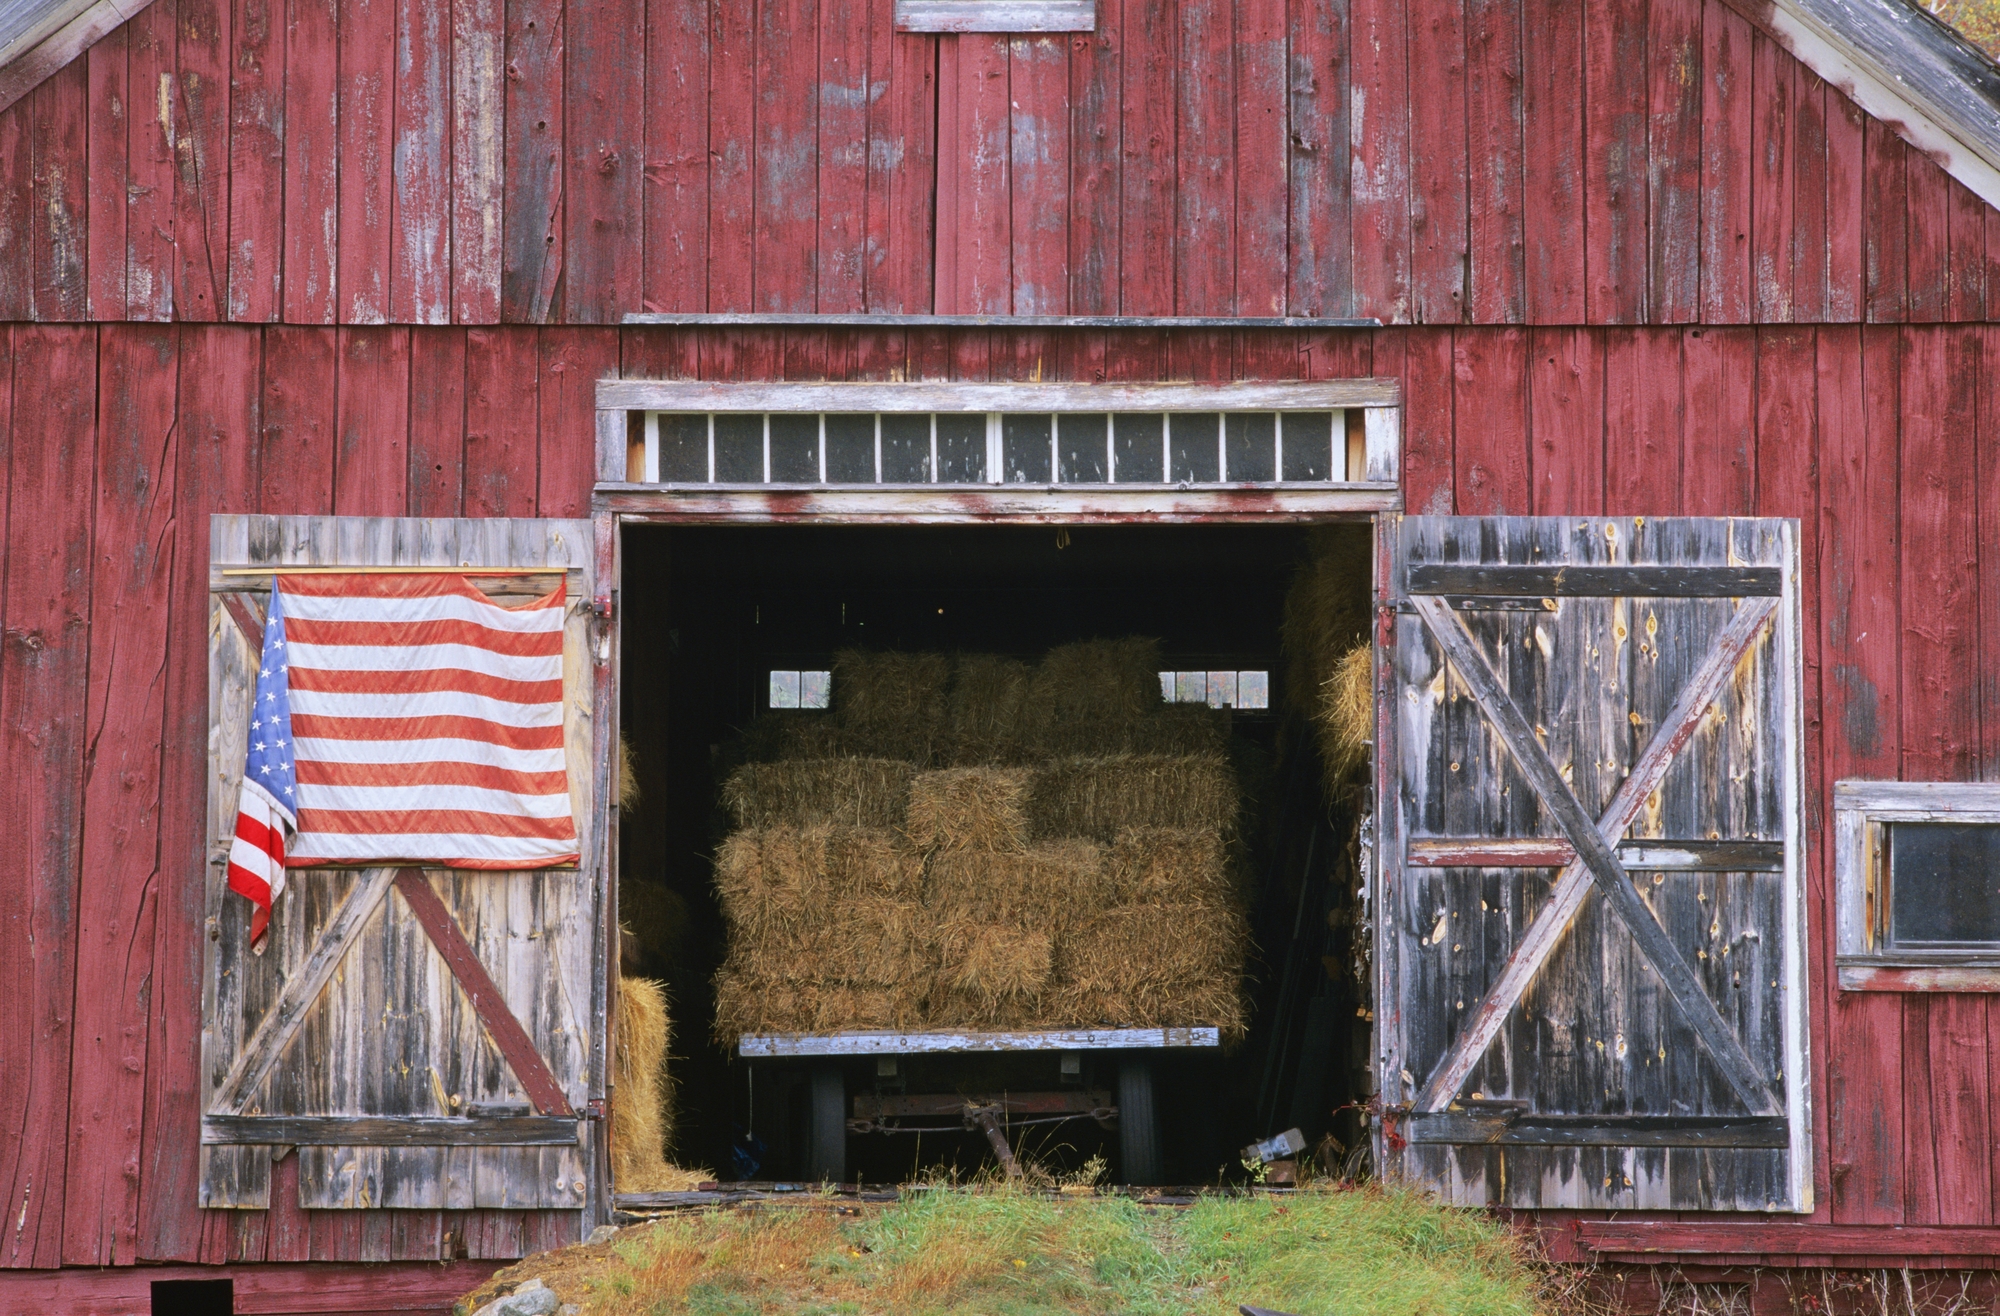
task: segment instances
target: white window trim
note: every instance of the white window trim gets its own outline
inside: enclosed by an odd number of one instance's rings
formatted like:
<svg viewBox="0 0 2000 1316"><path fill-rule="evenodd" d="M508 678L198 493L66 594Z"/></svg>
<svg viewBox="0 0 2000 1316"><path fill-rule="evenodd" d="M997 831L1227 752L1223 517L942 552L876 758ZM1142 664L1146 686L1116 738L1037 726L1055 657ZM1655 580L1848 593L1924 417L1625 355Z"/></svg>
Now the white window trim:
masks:
<svg viewBox="0 0 2000 1316"><path fill-rule="evenodd" d="M1840 989L1847 991L2000 991L2000 948L1913 952L1885 949L1880 939L1885 926L1884 824L1899 822L2000 823L2000 785L1983 783L1843 781L1834 784L1834 851L1837 924L1836 959Z"/></svg>
<svg viewBox="0 0 2000 1316"><path fill-rule="evenodd" d="M894 0L893 22L895 31L915 33L1012 33L1016 34L1090 32L1096 30L1096 0Z"/></svg>

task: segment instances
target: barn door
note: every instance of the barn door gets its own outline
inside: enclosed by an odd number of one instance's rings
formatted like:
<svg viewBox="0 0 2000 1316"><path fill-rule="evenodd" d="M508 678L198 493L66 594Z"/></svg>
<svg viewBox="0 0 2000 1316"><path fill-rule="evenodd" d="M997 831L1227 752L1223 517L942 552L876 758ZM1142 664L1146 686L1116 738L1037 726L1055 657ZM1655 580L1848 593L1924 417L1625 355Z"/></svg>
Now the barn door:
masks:
<svg viewBox="0 0 2000 1316"><path fill-rule="evenodd" d="M1810 1210L1799 780L1798 625L1793 523L1774 520L1405 517L1385 520L1379 646L1378 1042L1383 1164L1463 1204L1549 1207Z"/></svg>
<svg viewBox="0 0 2000 1316"><path fill-rule="evenodd" d="M205 923L201 1204L206 1207L267 1208L274 1156L296 1155L302 1208L582 1208L599 1199L606 1001L604 772L596 716L610 681L591 521L218 516L211 521L209 840ZM578 867L511 872L413 868L294 869L274 909L265 952L252 953L249 903L224 884L271 578L231 572L277 565L563 568L566 597L562 662L565 758L582 859ZM544 595L554 582L547 574L477 579L487 594Z"/></svg>

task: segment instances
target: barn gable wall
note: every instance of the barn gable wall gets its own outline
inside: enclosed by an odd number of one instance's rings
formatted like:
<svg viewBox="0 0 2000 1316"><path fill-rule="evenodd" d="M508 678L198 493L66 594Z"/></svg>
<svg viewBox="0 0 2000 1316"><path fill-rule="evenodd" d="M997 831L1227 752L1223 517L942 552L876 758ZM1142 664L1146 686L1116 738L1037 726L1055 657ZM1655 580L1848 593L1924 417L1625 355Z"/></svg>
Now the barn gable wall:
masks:
<svg viewBox="0 0 2000 1316"><path fill-rule="evenodd" d="M158 0L0 116L0 320L230 320L357 324L613 323L634 310L1375 316L1389 323L1606 324L1961 321L1984 319L2000 297L1987 257L1990 208L1719 0L1103 0L1098 33L1036 37L894 35L887 0L604 0L379 1Z"/></svg>
<svg viewBox="0 0 2000 1316"><path fill-rule="evenodd" d="M434 1258L450 1248L503 1257L565 1238L575 1215L299 1212L281 1161L271 1212L201 1212L195 1206L205 683L206 524L210 512L552 516L584 515L589 493L593 382L602 374L729 379L863 379L925 374L971 379L1398 377L1404 383L1409 507L1471 513L1798 516L1802 529L1812 962L1819 1221L2000 1225L1989 1151L2000 1111L1986 1077L2000 1027L1984 996L1838 994L1826 969L1833 928L1824 820L1831 780L1846 775L1975 779L2000 772L2000 487L1964 434L1993 430L2000 329L1989 326L1418 328L1324 332L702 331L653 329L31 325L0 328L0 453L7 492L0 628L0 871L0 996L23 1024L0 1033L0 1187L10 1205L0 1265Z"/></svg>

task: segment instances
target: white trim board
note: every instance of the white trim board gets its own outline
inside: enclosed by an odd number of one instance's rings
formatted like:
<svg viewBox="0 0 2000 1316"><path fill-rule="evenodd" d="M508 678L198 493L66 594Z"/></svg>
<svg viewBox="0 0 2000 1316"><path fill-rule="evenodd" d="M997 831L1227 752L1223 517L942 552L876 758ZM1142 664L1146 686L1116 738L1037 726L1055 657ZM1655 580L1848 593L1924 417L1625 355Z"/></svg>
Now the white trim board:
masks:
<svg viewBox="0 0 2000 1316"><path fill-rule="evenodd" d="M1126 1049L1213 1048L1221 1045L1217 1027L1174 1028L1079 1029L1026 1032L919 1033L855 1032L820 1035L788 1034L744 1035L739 1039L738 1054L747 1057L849 1056L1018 1051L1064 1051Z"/></svg>

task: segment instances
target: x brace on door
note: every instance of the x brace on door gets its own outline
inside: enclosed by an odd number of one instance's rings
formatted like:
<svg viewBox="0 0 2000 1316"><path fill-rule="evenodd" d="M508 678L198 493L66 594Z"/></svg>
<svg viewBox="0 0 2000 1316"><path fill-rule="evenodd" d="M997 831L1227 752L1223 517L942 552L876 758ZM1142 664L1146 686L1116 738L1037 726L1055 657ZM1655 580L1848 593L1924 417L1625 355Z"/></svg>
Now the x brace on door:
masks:
<svg viewBox="0 0 2000 1316"><path fill-rule="evenodd" d="M1414 608L1577 855L1564 867L1544 904L1465 1029L1429 1077L1415 1103L1417 1113L1444 1111L1560 940L1593 883L1603 894L1729 1084L1752 1113L1766 1116L1782 1112L1769 1086L1631 881L1614 848L1689 739L1730 673L1778 610L1779 599L1771 596L1745 598L1595 826L1553 764L1527 718L1502 685L1460 617L1441 597L1412 595Z"/></svg>
<svg viewBox="0 0 2000 1316"><path fill-rule="evenodd" d="M575 1118L575 1112L527 1032L512 1011L421 869L384 867L366 870L297 971L292 975L247 1042L216 1092L209 1114L239 1117L302 1024L308 1010L393 884L471 1002L487 1033L541 1116Z"/></svg>

